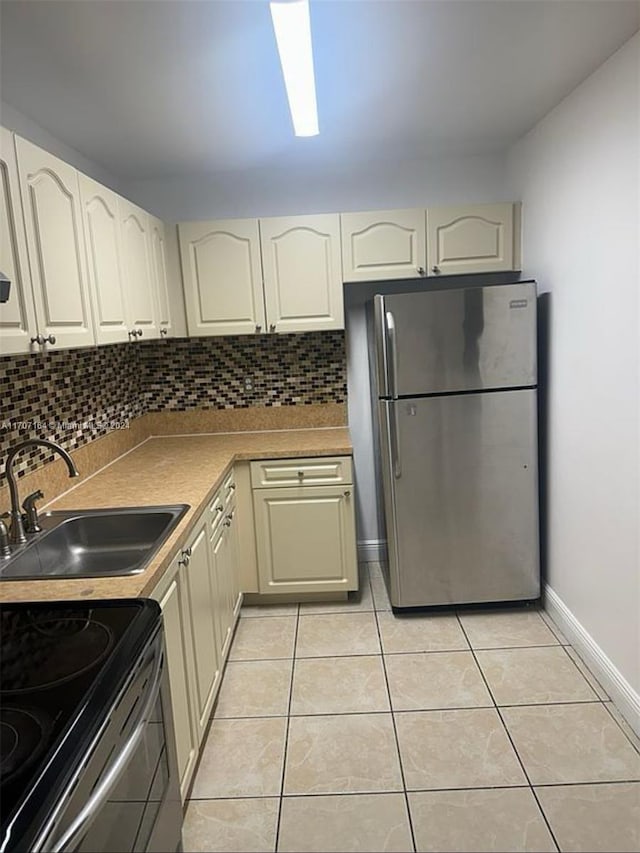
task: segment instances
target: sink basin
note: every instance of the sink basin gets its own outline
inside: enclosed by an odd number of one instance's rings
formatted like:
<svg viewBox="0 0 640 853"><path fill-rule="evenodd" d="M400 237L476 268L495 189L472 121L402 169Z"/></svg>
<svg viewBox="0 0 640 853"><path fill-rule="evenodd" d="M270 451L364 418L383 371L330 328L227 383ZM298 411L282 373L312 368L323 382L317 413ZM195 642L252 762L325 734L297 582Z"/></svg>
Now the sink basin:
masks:
<svg viewBox="0 0 640 853"><path fill-rule="evenodd" d="M35 535L9 558L0 562L0 579L37 579L58 577L77 578L126 576L142 572L189 507L181 505L45 513L41 518L43 532Z"/></svg>

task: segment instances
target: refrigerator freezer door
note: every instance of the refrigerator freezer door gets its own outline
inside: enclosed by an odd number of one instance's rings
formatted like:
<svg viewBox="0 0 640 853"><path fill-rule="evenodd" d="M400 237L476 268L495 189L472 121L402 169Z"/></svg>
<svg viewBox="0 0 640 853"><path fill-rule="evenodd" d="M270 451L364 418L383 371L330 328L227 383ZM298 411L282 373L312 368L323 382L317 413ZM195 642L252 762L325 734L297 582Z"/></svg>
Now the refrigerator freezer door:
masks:
<svg viewBox="0 0 640 853"><path fill-rule="evenodd" d="M511 391L380 402L380 417L385 446L383 473L388 543L391 604L402 607L534 599L540 595L539 570L536 410L536 390Z"/></svg>
<svg viewBox="0 0 640 853"><path fill-rule="evenodd" d="M375 325L377 342L379 395L385 397L411 397L427 394L534 386L536 382L536 288L534 282L509 285L465 288L375 297Z"/></svg>

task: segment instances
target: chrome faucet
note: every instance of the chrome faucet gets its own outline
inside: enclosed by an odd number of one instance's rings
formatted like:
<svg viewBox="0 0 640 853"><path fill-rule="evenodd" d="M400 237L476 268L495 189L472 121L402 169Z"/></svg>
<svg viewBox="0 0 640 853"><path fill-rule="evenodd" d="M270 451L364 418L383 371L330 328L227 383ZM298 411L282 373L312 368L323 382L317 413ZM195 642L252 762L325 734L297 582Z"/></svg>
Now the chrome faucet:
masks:
<svg viewBox="0 0 640 853"><path fill-rule="evenodd" d="M9 540L11 544L23 544L27 541L23 522L17 485L13 471L13 465L15 457L26 448L33 446L43 446L57 453L63 458L67 465L70 477L77 477L79 474L71 457L68 452L58 445L50 441L42 439L29 439L19 444L10 451L6 459L5 474L9 487L11 503L11 526L9 532Z"/></svg>

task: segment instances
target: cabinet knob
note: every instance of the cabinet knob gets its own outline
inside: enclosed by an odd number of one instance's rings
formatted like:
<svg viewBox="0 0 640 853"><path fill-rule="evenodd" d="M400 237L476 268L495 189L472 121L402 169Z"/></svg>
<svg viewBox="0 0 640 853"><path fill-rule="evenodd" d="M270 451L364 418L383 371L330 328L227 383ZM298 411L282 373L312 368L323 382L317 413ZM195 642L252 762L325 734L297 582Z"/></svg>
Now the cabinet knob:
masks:
<svg viewBox="0 0 640 853"><path fill-rule="evenodd" d="M270 333L274 333L276 330L276 326L275 324L271 324L269 327L269 329Z"/></svg>
<svg viewBox="0 0 640 853"><path fill-rule="evenodd" d="M183 553L186 557L190 558L192 554L192 547L190 546L183 550Z"/></svg>
<svg viewBox="0 0 640 853"><path fill-rule="evenodd" d="M418 275L423 276L425 275L425 271L424 267L421 266L417 268Z"/></svg>
<svg viewBox="0 0 640 853"><path fill-rule="evenodd" d="M220 513L221 512L223 511L223 506L224 505L220 504L215 507L216 512Z"/></svg>
<svg viewBox="0 0 640 853"><path fill-rule="evenodd" d="M160 329L160 335L164 337L165 336L167 336L168 332L167 328L164 328L164 327Z"/></svg>
<svg viewBox="0 0 640 853"><path fill-rule="evenodd" d="M230 482L228 488L231 492L232 491L236 489L236 485L235 482Z"/></svg>
<svg viewBox="0 0 640 853"><path fill-rule="evenodd" d="M185 555L178 561L178 565L184 566L186 567L188 566L190 561L189 557Z"/></svg>
<svg viewBox="0 0 640 853"><path fill-rule="evenodd" d="M30 338L31 345L32 344L44 345L44 340L43 336L39 335Z"/></svg>
<svg viewBox="0 0 640 853"><path fill-rule="evenodd" d="M43 343L48 343L52 345L56 344L56 338L53 334L49 334L49 335L43 338Z"/></svg>
<svg viewBox="0 0 640 853"><path fill-rule="evenodd" d="M255 331L256 333L260 333L262 328L262 326L258 324L255 327Z"/></svg>
<svg viewBox="0 0 640 853"><path fill-rule="evenodd" d="M297 473L297 475L299 479L303 479L305 474L304 475L304 471L300 470L298 470Z"/></svg>
<svg viewBox="0 0 640 853"><path fill-rule="evenodd" d="M231 525L231 521L228 517L227 520L224 521L223 524L226 527L230 527Z"/></svg>
<svg viewBox="0 0 640 853"><path fill-rule="evenodd" d="M142 337L143 335L143 330L139 328L136 331L136 333L138 337Z"/></svg>
<svg viewBox="0 0 640 853"><path fill-rule="evenodd" d="M432 271L434 274L438 274L440 273L440 269L437 265L433 265L432 267Z"/></svg>
<svg viewBox="0 0 640 853"><path fill-rule="evenodd" d="M350 490L346 490L344 493L344 496L348 498L349 497L351 496L351 492Z"/></svg>

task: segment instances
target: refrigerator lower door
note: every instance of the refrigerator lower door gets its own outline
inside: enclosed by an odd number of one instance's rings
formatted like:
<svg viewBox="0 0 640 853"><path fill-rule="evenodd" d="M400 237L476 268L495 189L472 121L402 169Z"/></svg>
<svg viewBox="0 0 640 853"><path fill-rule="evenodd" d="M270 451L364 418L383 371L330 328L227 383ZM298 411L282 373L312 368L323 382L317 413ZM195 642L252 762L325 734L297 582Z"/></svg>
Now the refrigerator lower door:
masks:
<svg viewBox="0 0 640 853"><path fill-rule="evenodd" d="M535 599L540 595L537 473L536 390L512 391L386 401L380 401L384 491L389 557L389 589L392 606L403 607Z"/></svg>

